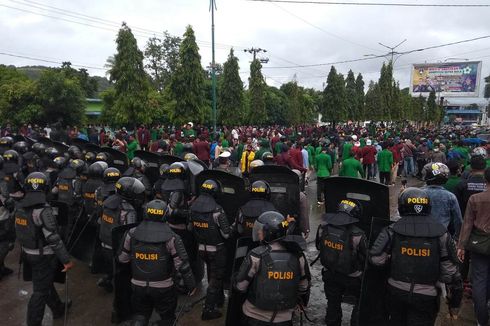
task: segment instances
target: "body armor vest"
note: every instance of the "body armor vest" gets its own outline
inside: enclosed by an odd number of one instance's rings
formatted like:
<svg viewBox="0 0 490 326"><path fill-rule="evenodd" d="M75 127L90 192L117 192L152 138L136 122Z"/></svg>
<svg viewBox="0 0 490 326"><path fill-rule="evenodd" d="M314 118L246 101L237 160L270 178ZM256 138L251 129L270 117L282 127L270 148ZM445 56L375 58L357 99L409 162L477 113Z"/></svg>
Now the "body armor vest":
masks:
<svg viewBox="0 0 490 326"><path fill-rule="evenodd" d="M276 211L274 205L270 202L266 200L260 199L253 199L248 201L245 205L241 207L241 214L242 212L241 218L239 222L242 228L242 236L248 237L252 237L252 232L255 221L262 213L269 211Z"/></svg>
<svg viewBox="0 0 490 326"><path fill-rule="evenodd" d="M136 227L131 239L131 261L132 275L133 279L146 282L155 282L167 280L173 276L173 261L171 256L167 249L166 243L174 236L168 225L161 222L144 221Z"/></svg>
<svg viewBox="0 0 490 326"><path fill-rule="evenodd" d="M82 188L82 195L84 207L87 214L87 215L91 215L94 212L96 204L96 198L95 194L96 190L104 183L99 179L90 179L86 182L85 182Z"/></svg>
<svg viewBox="0 0 490 326"><path fill-rule="evenodd" d="M327 268L331 271L347 275L351 274L359 269L357 265L357 260L354 256L354 250L352 240L352 226L350 225L336 226L327 224L322 226L322 235L320 241L320 260L323 266Z"/></svg>
<svg viewBox="0 0 490 326"><path fill-rule="evenodd" d="M58 180L57 184L58 188L58 201L64 203L65 203L70 206L74 204L74 185L75 179L61 178L61 176Z"/></svg>
<svg viewBox="0 0 490 326"><path fill-rule="evenodd" d="M19 191L22 191L22 187L17 177L17 173L13 174L8 174L4 175L4 181L6 182L8 193L11 194L15 193Z"/></svg>
<svg viewBox="0 0 490 326"><path fill-rule="evenodd" d="M116 227L121 225L120 217L121 213L122 198L114 194L104 201L99 234L99 238L101 242L107 245L112 247L112 230Z"/></svg>
<svg viewBox="0 0 490 326"><path fill-rule="evenodd" d="M213 212L204 213L198 212L192 212L191 216L191 220L193 231L198 243L206 245L217 245L222 244L224 240L220 233L219 226L214 222Z"/></svg>
<svg viewBox="0 0 490 326"><path fill-rule="evenodd" d="M260 309L271 311L279 311L294 308L297 304L298 287L301 277L301 271L298 257L293 253L286 251L271 251L266 247L262 246L252 250L256 253L260 254L260 265L258 271L253 280L247 298L251 303Z"/></svg>
<svg viewBox="0 0 490 326"><path fill-rule="evenodd" d="M183 191L175 191L168 194L167 192L168 196L166 196L169 204L174 207L176 206L176 209L173 209L171 213L168 215L167 219L168 223L175 225L183 224L187 224L187 207L185 199L185 195ZM175 200L178 203L174 203Z"/></svg>
<svg viewBox="0 0 490 326"><path fill-rule="evenodd" d="M15 212L15 225L16 235L18 240L22 247L29 249L38 249L43 248L45 244L45 240L42 231L42 227L35 224L34 221L34 214L39 219L43 209L44 208L36 209L20 207Z"/></svg>
<svg viewBox="0 0 490 326"><path fill-rule="evenodd" d="M445 227L430 217L426 216L406 216L393 225L394 234L391 259L391 277L396 280L409 283L433 285L438 281L440 274L440 250L439 237L443 235L446 231Z"/></svg>

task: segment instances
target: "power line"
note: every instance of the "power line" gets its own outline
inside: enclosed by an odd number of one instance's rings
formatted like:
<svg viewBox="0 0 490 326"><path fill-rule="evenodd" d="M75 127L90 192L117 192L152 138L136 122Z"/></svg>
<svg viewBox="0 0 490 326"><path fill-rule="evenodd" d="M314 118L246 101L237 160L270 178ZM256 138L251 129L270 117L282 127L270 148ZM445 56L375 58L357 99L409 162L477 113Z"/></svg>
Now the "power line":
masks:
<svg viewBox="0 0 490 326"><path fill-rule="evenodd" d="M490 7L490 5L486 4L427 4L405 3L396 3L382 2L378 3L374 2L347 2L325 1L315 1L307 0L309 1L291 0L247 0L245 1L260 2L280 3L299 4L304 4L327 5L331 5L354 6L379 6L402 7L464 7L471 8Z"/></svg>
<svg viewBox="0 0 490 326"><path fill-rule="evenodd" d="M296 66L290 66L268 67L263 67L269 69L289 69L299 67L310 67L325 66L330 65L347 63L363 61L376 59L377 58L381 58L386 56L386 54L382 55L376 55L368 57L360 58L356 59L333 62L313 64L309 64ZM401 52L397 52L396 54L402 55L406 54L410 54L416 52L420 52L432 49L440 48L458 44L466 43L484 39L490 38L490 34L485 36L483 36L465 40L454 42L433 46L422 48Z"/></svg>
<svg viewBox="0 0 490 326"><path fill-rule="evenodd" d="M17 54L4 52L0 52L0 56L1 55L31 60L41 62L57 64L62 64L62 62L33 57L31 56ZM88 66L76 64L74 64L72 62L71 66L76 67L90 69L102 70L106 71L106 69L101 67Z"/></svg>

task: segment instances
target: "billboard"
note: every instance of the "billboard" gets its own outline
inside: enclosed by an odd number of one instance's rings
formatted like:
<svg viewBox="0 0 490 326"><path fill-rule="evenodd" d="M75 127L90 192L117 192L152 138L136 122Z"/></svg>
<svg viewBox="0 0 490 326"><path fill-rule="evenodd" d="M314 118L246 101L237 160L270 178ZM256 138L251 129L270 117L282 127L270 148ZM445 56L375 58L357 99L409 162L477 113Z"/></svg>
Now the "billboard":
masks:
<svg viewBox="0 0 490 326"><path fill-rule="evenodd" d="M421 94L427 97L431 91L435 91L438 96L449 97L479 97L479 90L481 67L481 61L479 62L455 62L427 64L414 64L412 68L411 77L410 91L413 96L417 96Z"/></svg>

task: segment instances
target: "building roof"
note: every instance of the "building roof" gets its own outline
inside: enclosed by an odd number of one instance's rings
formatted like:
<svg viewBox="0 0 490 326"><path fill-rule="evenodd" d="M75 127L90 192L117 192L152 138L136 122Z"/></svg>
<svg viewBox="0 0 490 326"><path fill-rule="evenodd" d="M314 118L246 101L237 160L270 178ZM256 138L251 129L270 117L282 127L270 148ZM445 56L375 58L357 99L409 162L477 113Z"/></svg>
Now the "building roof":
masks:
<svg viewBox="0 0 490 326"><path fill-rule="evenodd" d="M446 110L446 114L481 114L481 112L480 110L472 109L465 110L463 109L457 109L455 110Z"/></svg>

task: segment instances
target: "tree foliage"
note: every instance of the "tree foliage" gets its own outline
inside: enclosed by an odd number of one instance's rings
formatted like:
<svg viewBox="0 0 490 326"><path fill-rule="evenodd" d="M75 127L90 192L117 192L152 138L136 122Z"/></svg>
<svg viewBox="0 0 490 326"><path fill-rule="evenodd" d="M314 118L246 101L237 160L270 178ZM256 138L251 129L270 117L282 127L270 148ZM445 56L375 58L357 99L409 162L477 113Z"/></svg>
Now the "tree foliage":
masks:
<svg viewBox="0 0 490 326"><path fill-rule="evenodd" d="M343 76L344 75L338 74L334 66L332 66L330 70L329 74L327 78L327 85L323 93L323 103L321 111L323 121L329 121L335 124L336 122L345 121L347 114L347 104L345 84Z"/></svg>
<svg viewBox="0 0 490 326"><path fill-rule="evenodd" d="M261 70L262 66L259 60L255 58L252 62L250 66L249 89L249 106L250 104L249 113L249 123L256 125L265 125L267 122L267 113L265 105L265 96L266 84L263 77Z"/></svg>
<svg viewBox="0 0 490 326"><path fill-rule="evenodd" d="M356 80L353 72L350 69L345 80L346 100L346 113L347 113L346 117L348 120L357 121L360 117L358 110L359 108L358 103L358 99L356 85Z"/></svg>
<svg viewBox="0 0 490 326"><path fill-rule="evenodd" d="M238 125L243 117L244 99L244 94L243 83L240 77L238 59L234 54L233 48L231 49L227 60L223 66L223 71L219 80L218 85L218 121L226 125Z"/></svg>

